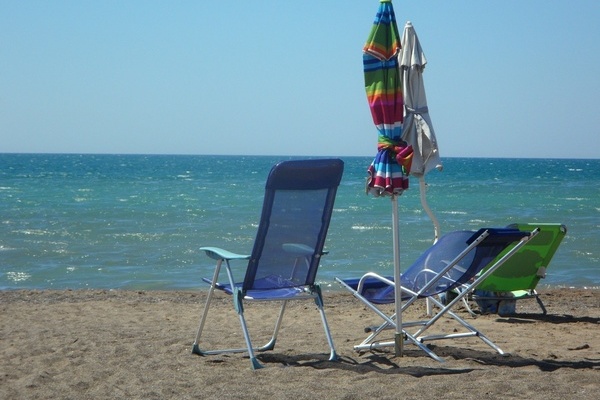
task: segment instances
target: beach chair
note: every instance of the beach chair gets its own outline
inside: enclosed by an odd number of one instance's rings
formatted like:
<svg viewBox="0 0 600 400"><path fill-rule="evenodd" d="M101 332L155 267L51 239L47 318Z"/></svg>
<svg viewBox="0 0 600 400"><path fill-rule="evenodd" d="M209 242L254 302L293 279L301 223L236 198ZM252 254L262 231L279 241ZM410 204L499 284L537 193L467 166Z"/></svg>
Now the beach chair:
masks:
<svg viewBox="0 0 600 400"><path fill-rule="evenodd" d="M401 311L405 311L419 299L429 299L434 307L433 314L415 322L402 320L402 330L405 344L414 344L435 360L444 361L423 343L434 340L463 338L475 336L501 354L505 353L481 332L451 310L468 292L463 291L445 306L435 296L465 284L469 288L475 287L515 254L531 238L537 234L537 230L530 232L506 228L485 228L476 232L468 231L451 232L443 236L421 256L401 276L402 303ZM381 305L392 304L395 300L395 283L391 277L385 277L373 272L369 272L357 279L334 279L383 319L383 324L366 329L370 334L364 341L353 347L358 351L394 346L395 342L379 338L385 330L396 328L396 316L386 314ZM427 332L438 320L445 316L457 323L459 329L432 334ZM495 258L507 248L511 248L500 259ZM487 265L487 270L475 279L476 275Z"/></svg>
<svg viewBox="0 0 600 400"><path fill-rule="evenodd" d="M329 360L337 360L337 356L324 311L321 290L315 280L329 226L336 194L343 172L343 161L336 159L283 161L273 167L267 179L262 214L251 255L235 254L216 247L201 247L207 255L217 261L212 279L202 279L210 285L192 352L201 355L242 352L247 352L253 369L261 368L262 364L256 359L255 352L272 350L275 344L287 302L291 300L313 300L320 314L330 352ZM242 348L207 350L201 348L200 341L215 288L233 296L234 309L238 314L246 346ZM282 301L271 339L263 346L253 348L244 314L244 302ZM230 264L231 260L248 260L244 280L240 282L236 281ZM218 281L223 261L228 281L222 284Z"/></svg>
<svg viewBox="0 0 600 400"><path fill-rule="evenodd" d="M521 223L509 225L508 227L526 231L531 231L539 227L539 233L516 253L513 257L478 285L469 298L478 304L482 313L489 312L503 314L515 313L514 306L517 300L532 299L536 300L544 315L546 315L547 311L536 290L537 286L541 279L545 278L547 269L560 244L567 232L566 226L559 223ZM475 314L466 301L465 304L471 313ZM464 290L460 286L457 290Z"/></svg>

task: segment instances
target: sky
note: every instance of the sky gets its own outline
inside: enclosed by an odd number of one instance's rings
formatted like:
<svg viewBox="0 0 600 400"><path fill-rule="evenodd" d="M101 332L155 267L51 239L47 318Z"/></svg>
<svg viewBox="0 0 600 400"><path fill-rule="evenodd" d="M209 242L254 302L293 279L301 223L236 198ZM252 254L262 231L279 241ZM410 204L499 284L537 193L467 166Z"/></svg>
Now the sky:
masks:
<svg viewBox="0 0 600 400"><path fill-rule="evenodd" d="M220 154L239 155L363 156L375 155L377 135L366 100L362 68L362 49L380 2L376 0L217 1L89 0L0 0L0 153ZM409 19L415 27L428 61L424 76L430 113L442 157L464 157L600 158L598 142L600 123L600 0L514 0L492 1L470 0L393 0L399 31Z"/></svg>

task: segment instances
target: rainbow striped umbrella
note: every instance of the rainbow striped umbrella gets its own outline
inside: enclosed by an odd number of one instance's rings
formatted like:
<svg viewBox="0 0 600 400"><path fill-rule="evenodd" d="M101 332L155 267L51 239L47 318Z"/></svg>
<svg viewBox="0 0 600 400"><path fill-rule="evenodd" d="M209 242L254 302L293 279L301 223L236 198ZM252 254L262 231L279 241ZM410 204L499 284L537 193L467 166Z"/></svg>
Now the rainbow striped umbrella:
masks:
<svg viewBox="0 0 600 400"><path fill-rule="evenodd" d="M378 131L378 153L368 169L369 177L367 185L367 191L376 196L401 194L404 189L408 188L408 179L412 158L412 147L401 139L402 133L404 106L402 91L402 81L398 66L398 57L401 47L401 41L391 0L381 0L379 6L372 29L363 50L363 63L366 93L372 116Z"/></svg>
<svg viewBox="0 0 600 400"><path fill-rule="evenodd" d="M397 197L408 187L408 177L412 160L412 147L401 139L404 108L401 77L397 58L401 48L400 37L391 0L380 0L379 8L371 31L363 50L363 62L366 93L373 119L378 131L378 152L368 169L367 192L377 196L389 195L392 201L392 217L394 282L400 282L400 247ZM395 286L395 314L396 322L394 343L396 356L402 356L404 341L402 331L401 296L400 285Z"/></svg>

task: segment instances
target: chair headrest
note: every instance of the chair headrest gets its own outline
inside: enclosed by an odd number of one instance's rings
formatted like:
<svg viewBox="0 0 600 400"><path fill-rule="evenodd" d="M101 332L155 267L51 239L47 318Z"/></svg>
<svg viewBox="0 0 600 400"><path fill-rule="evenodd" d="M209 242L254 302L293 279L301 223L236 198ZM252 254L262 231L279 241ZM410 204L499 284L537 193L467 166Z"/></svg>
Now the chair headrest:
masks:
<svg viewBox="0 0 600 400"><path fill-rule="evenodd" d="M283 190L313 190L337 187L341 181L344 165L343 161L339 159L316 159L312 160L300 160L284 161L277 164L271 169L266 185L266 189Z"/></svg>

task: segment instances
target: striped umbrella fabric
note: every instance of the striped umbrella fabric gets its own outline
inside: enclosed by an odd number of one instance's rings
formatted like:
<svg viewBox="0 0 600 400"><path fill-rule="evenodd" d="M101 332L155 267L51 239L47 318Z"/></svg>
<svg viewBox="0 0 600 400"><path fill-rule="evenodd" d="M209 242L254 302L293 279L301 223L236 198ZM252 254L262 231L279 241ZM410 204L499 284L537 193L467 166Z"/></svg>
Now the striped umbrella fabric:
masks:
<svg viewBox="0 0 600 400"><path fill-rule="evenodd" d="M363 64L366 94L372 117L378 131L378 152L368 169L367 192L376 196L401 194L408 186L408 180L413 154L412 147L402 140L402 131L404 107L401 76L398 66L398 55L401 49L401 41L391 0L381 0L373 25L363 50Z"/></svg>
<svg viewBox="0 0 600 400"><path fill-rule="evenodd" d="M398 204L397 198L408 186L408 180L413 154L412 147L401 139L404 109L401 77L398 65L398 56L401 49L400 37L391 0L380 0L378 11L366 44L363 49L363 63L366 93L372 116L378 131L378 152L368 169L367 192L377 196L389 196L392 204L392 221L394 281L401 282ZM394 338L396 356L403 356L401 290L398 284L394 290L396 324Z"/></svg>

